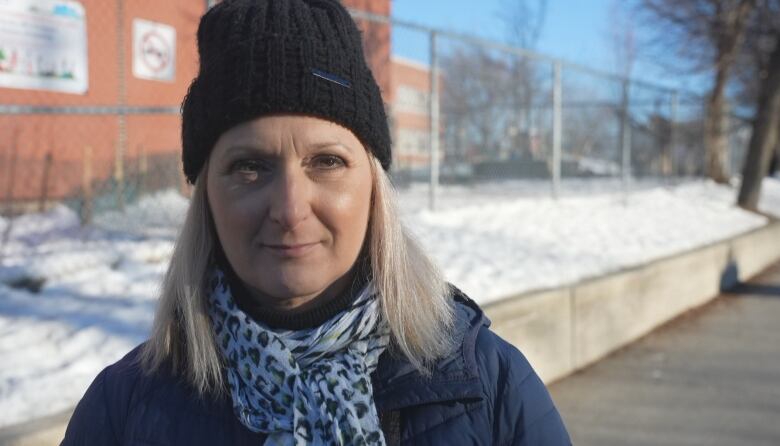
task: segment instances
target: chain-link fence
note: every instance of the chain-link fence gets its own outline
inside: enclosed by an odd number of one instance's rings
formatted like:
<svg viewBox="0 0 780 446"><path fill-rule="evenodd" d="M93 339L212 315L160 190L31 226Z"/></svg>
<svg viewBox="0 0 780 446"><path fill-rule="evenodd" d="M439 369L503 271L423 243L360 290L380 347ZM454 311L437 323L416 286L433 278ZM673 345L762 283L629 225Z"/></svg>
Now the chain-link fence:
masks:
<svg viewBox="0 0 780 446"><path fill-rule="evenodd" d="M139 1L67 0L57 1L32 0L0 3L0 136L0 211L5 235L9 233L14 216L33 211L43 211L58 203L69 207L83 223L90 223L96 215L109 210L121 210L148 192L169 188L185 191L180 167L179 104L197 67L195 32L200 15L205 11L206 3L181 0L166 2Z"/></svg>
<svg viewBox="0 0 780 446"><path fill-rule="evenodd" d="M473 185L501 182L525 182L536 193L561 195L600 179L629 191L635 182L655 182L704 174L703 100L684 93L620 77L490 41L415 25L366 12L352 11L364 32L366 53L387 101L394 142L393 178L398 186L427 185L430 207L448 184ZM88 86L82 96L53 91L0 89L0 211L5 217L46 208L53 203L65 203L86 223L102 211L121 209L148 192L168 188L187 191L181 174L178 105L196 68L195 29L207 2L173 1L159 9L159 3L87 0L81 2L88 20L82 17L89 53ZM135 47L144 27L162 33L163 23L139 23L139 17L147 17L172 24L177 36L168 60L162 52L166 47L148 49L139 56ZM732 175L740 168L747 136L746 123L731 119L729 168ZM151 62L174 64L175 76L167 79L139 75L137 65L147 52L158 58ZM393 56L392 41L402 41L422 55L412 59ZM16 49L0 42L0 52L8 61Z"/></svg>
<svg viewBox="0 0 780 446"><path fill-rule="evenodd" d="M147 193L166 188L185 189L180 167L180 150L177 142L145 137L151 129L165 129L175 137L179 119L176 111L140 110L125 109L122 113L106 108L78 109L47 109L39 107L16 107L13 114L0 116L0 127L9 137L0 151L0 171L4 180L0 193L1 211L7 217L30 211L44 211L54 203L62 203L73 209L84 223L89 223L94 215L103 211L121 209ZM125 148L119 146L120 121L124 121Z"/></svg>
<svg viewBox="0 0 780 446"><path fill-rule="evenodd" d="M666 183L685 177L703 176L706 157L703 141L704 98L645 82L619 76L495 42L353 10L354 15L369 23L391 26L394 39L415 50L414 60L392 57L392 89L390 111L394 140L394 179L402 187L420 183L428 183L430 207L434 207L446 184L476 185L499 182L540 193L558 195L584 190L583 184L601 184L613 191L616 186L627 192L640 185ZM747 124L731 118L729 129L728 175L739 172L746 145Z"/></svg>

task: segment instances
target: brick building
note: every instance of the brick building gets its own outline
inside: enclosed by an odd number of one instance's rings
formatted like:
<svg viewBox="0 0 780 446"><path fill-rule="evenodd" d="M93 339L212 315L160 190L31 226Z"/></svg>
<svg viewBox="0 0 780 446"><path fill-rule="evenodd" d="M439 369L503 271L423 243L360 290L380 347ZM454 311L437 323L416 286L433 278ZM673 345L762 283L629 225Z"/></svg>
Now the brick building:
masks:
<svg viewBox="0 0 780 446"><path fill-rule="evenodd" d="M412 171L419 170L429 165L430 159L430 70L428 66L415 61L394 56L391 59L391 74L393 97L391 104L391 112L393 127L394 157L397 168Z"/></svg>
<svg viewBox="0 0 780 446"><path fill-rule="evenodd" d="M23 2L0 3L0 203L23 203L42 199L60 199L81 194L89 182L104 182L112 177L116 183L130 182L133 174L165 165L171 167L157 177L179 175L180 120L177 110L197 69L196 31L198 22L209 2L202 0L28 0ZM359 22L363 31L367 56L387 102L392 100L389 25ZM382 15L390 15L391 0L343 0L345 6Z"/></svg>
<svg viewBox="0 0 780 446"><path fill-rule="evenodd" d="M81 19L62 24L52 19L51 15L33 10L2 14L5 27L21 24L30 32L39 25L42 32L57 32L57 28L82 27L76 34L85 34L85 48L78 48L75 58L82 58L87 71L77 93L30 87L9 88L11 72L0 85L0 107L19 106L19 113L0 115L0 183L6 200L27 200L41 196L44 183L48 190L45 194L54 198L71 195L81 184L84 153L91 153L93 178L103 178L113 171L116 154L121 153L129 160L142 150L151 155L174 152L179 146L179 116L174 113L155 113L120 115L110 109L122 105L141 107L169 107L178 105L196 69L197 58L195 34L198 19L206 4L190 0L169 0L165 2L146 0L123 1L89 0L56 2L41 0L30 4L41 7L81 9ZM137 18L166 25L175 29L174 46L165 57L173 76L165 80L140 79L133 71L133 26ZM0 44L7 58L17 57L17 69L32 78L43 70L44 56L39 55L46 49L34 48L35 43L19 36L18 48L7 41ZM47 167L44 161L47 154L51 155L51 164ZM53 113L47 113L42 107L54 107Z"/></svg>

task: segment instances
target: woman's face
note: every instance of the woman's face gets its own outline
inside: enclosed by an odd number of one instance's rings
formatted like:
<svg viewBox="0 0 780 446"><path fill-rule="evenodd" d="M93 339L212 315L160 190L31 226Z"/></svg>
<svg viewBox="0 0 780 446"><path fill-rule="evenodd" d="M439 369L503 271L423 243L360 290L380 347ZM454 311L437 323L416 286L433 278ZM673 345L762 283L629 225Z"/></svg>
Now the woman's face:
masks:
<svg viewBox="0 0 780 446"><path fill-rule="evenodd" d="M372 191L372 176L367 151L351 131L337 124L317 118L297 115L276 115L263 117L235 126L221 135L210 156L207 173L207 195L217 234L228 261L256 299L279 310L307 309L316 298L329 299L342 291L351 278L350 272L359 254L366 234Z"/></svg>

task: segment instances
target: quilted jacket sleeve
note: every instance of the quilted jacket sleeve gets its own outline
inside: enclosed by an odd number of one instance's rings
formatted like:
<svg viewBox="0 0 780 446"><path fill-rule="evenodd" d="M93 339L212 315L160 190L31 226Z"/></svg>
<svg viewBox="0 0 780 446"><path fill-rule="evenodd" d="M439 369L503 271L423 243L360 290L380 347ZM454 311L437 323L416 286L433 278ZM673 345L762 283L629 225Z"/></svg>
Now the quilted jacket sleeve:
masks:
<svg viewBox="0 0 780 446"><path fill-rule="evenodd" d="M106 396L106 376L109 369L105 369L94 380L78 404L70 420L61 446L75 446L100 445L111 446L119 444L112 425L111 418Z"/></svg>
<svg viewBox="0 0 780 446"><path fill-rule="evenodd" d="M489 378L485 389L492 404L493 436L495 445L544 446L570 446L571 441L561 418L545 386L521 352L486 328L482 328L478 336L476 346L480 372Z"/></svg>

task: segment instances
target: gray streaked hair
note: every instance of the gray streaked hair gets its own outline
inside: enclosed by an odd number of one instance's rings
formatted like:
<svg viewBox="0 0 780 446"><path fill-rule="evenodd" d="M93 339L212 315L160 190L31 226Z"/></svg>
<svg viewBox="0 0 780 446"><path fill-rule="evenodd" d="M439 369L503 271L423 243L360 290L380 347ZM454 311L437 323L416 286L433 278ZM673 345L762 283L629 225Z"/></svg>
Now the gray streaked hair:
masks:
<svg viewBox="0 0 780 446"><path fill-rule="evenodd" d="M424 375L429 375L435 360L451 352L454 305L449 288L440 271L401 222L397 208L395 190L378 160L369 155L373 181L372 201L366 238L372 276L384 316L390 328L394 348ZM161 293L150 338L142 347L140 359L142 367L148 374L168 364L201 394L224 391L223 360L215 341L208 310L206 282L216 240L206 193L205 177L208 161L196 181L190 205L175 245L170 263L162 283Z"/></svg>

